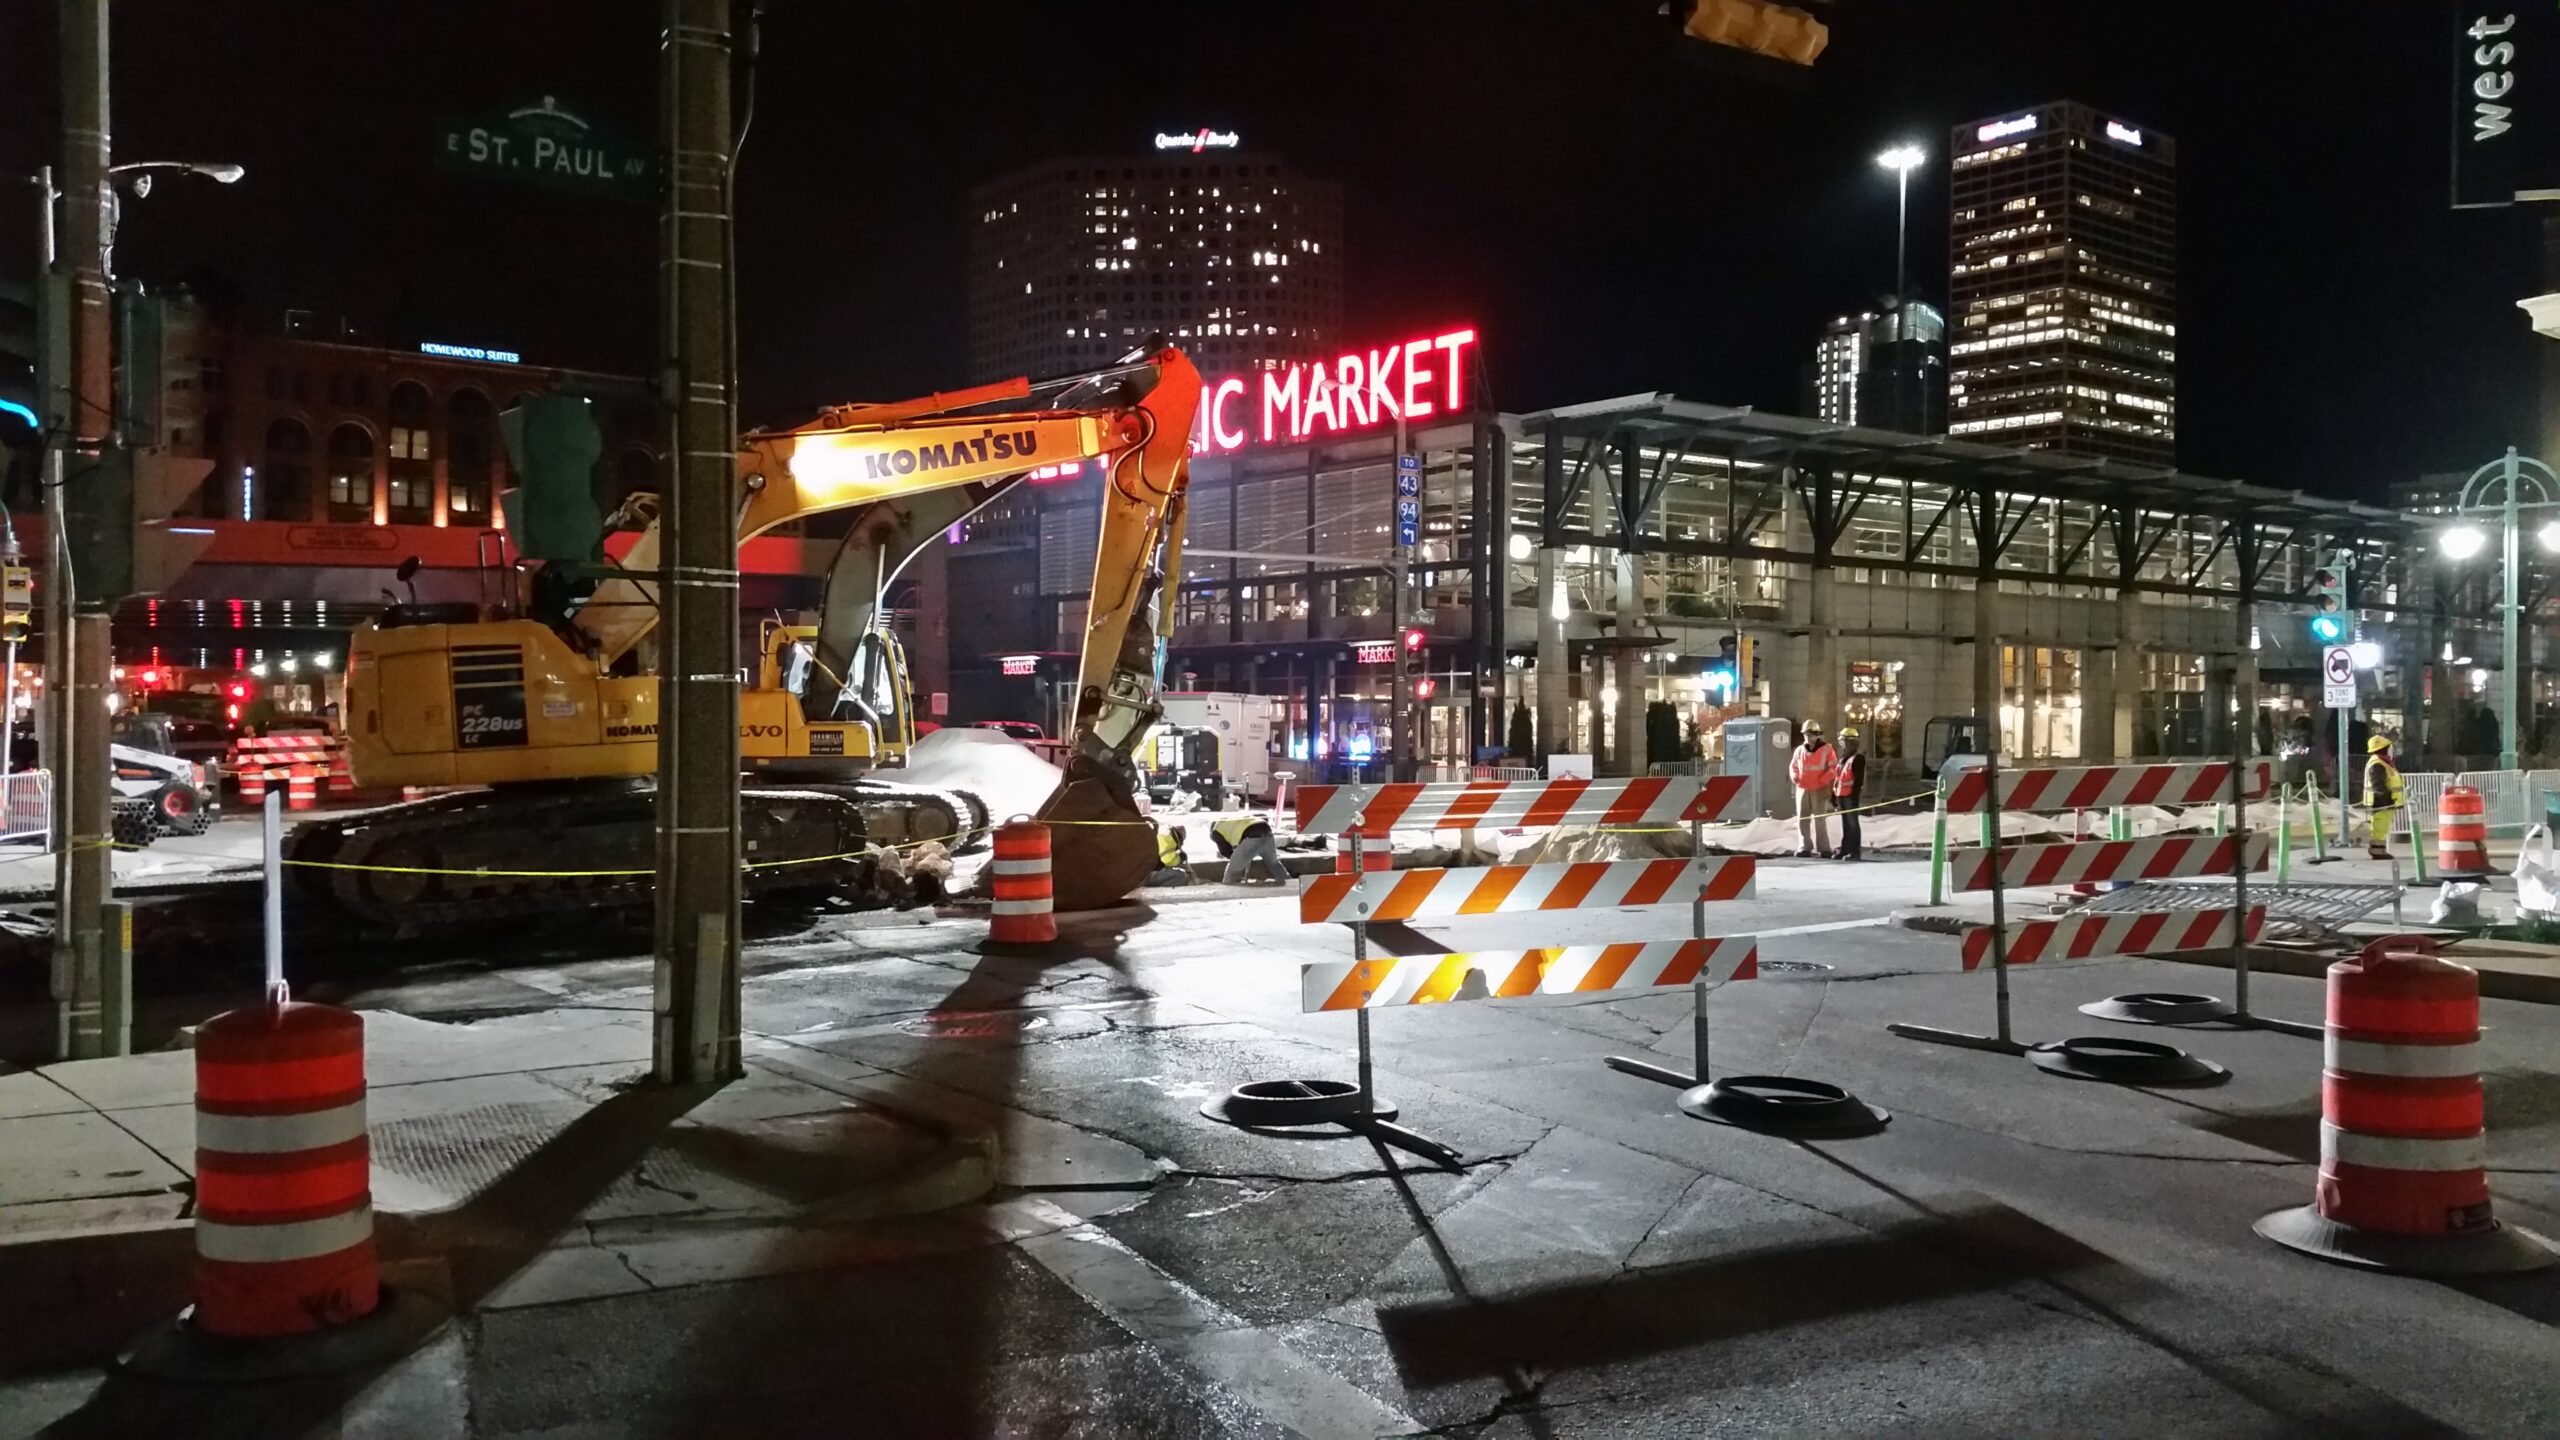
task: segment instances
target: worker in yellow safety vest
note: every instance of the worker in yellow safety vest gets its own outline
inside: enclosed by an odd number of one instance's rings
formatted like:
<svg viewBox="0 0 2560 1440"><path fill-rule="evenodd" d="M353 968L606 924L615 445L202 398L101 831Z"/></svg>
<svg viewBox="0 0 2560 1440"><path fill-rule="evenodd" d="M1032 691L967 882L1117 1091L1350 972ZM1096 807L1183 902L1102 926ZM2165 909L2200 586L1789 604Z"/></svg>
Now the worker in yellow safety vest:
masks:
<svg viewBox="0 0 2560 1440"><path fill-rule="evenodd" d="M2405 783L2394 762L2390 738L2376 734L2368 742L2368 759L2365 769L2366 802L2370 811L2368 855L2375 859L2391 859L2389 844L2398 813L2405 802Z"/></svg>
<svg viewBox="0 0 2560 1440"><path fill-rule="evenodd" d="M1821 722L1807 719L1801 727L1802 740L1790 758L1790 776L1795 788L1800 841L1799 857L1830 857L1831 848L1828 816L1834 811L1832 790L1837 778L1837 759L1826 739Z"/></svg>
<svg viewBox="0 0 2560 1440"><path fill-rule="evenodd" d="M1214 821L1210 827L1213 843L1228 860L1221 880L1228 884L1244 883L1257 862L1266 867L1274 883L1283 883L1289 878L1280 856L1274 832L1264 816L1248 812Z"/></svg>

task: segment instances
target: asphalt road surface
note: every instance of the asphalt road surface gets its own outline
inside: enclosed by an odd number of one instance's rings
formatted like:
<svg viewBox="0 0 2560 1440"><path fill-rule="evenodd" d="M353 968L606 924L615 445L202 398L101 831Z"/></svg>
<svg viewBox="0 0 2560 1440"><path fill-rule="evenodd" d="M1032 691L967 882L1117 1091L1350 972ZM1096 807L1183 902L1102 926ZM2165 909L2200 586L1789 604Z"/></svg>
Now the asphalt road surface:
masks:
<svg viewBox="0 0 2560 1440"><path fill-rule="evenodd" d="M1058 958L981 957L979 920L827 917L753 947L745 1013L763 1057L913 1076L1057 1123L1131 1158L1096 1182L1002 1192L959 1216L701 1235L680 1218L599 1260L593 1284L490 1298L422 1354L361 1384L206 1394L73 1373L0 1386L0 1435L335 1435L400 1437L1163 1436L2549 1436L2560 1431L2560 1279L2451 1283L2372 1275L2303 1258L2251 1234L2257 1215L2310 1199L2318 1147L2319 1043L2265 1031L2191 1031L2174 1038L2235 1072L2220 1088L2132 1090L2047 1076L2023 1060L1891 1037L1894 1019L1978 1030L1991 1023L1990 977L1959 972L1952 939L1882 924L1917 884L1912 867L1769 863L1758 898L1713 910L1717 931L1763 933L1764 978L1722 987L1711 1003L1713 1070L1832 1079L1894 1114L1881 1135L1810 1143L1761 1136L1680 1115L1672 1091L1606 1068L1613 1053L1683 1067L1692 1041L1687 991L1407 1008L1374 1015L1379 1087L1411 1126L1460 1152L1452 1169L1331 1129L1314 1138L1240 1132L1202 1119L1198 1104L1244 1080L1351 1074L1352 1017L1299 1014L1297 962L1347 957L1342 931L1299 926L1286 898L1198 886L1149 910L1073 919ZM306 996L460 1023L557 1006L647 1006L646 956L591 937L584 955L532 938L495 955L301 955ZM2560 1235L2560 1020L2548 1008L2488 1003L2492 1184L2503 1219ZM2016 975L2016 1030L2030 1040L2107 1031L2073 1006L2126 990L2229 990L2228 974L2157 960L2035 966ZM237 959L154 957L147 1008L162 1025L240 990ZM2317 982L2260 975L2252 995L2264 1014L2316 1021ZM1593 938L1682 933L1685 911L1588 916ZM1500 921L1451 941L1499 946Z"/></svg>

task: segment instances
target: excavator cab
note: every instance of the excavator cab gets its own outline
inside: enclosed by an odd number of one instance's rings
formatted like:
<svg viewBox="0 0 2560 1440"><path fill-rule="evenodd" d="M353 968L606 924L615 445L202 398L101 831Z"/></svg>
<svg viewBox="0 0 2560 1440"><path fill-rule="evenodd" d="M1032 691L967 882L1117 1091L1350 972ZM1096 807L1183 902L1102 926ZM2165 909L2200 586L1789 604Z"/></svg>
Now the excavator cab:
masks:
<svg viewBox="0 0 2560 1440"><path fill-rule="evenodd" d="M807 771L814 774L841 771L849 760L874 766L901 763L915 738L903 652L892 636L873 631L856 642L847 675L832 674L819 657L814 626L767 621L762 627L758 686L741 694L740 741L742 758L751 768L771 772Z"/></svg>

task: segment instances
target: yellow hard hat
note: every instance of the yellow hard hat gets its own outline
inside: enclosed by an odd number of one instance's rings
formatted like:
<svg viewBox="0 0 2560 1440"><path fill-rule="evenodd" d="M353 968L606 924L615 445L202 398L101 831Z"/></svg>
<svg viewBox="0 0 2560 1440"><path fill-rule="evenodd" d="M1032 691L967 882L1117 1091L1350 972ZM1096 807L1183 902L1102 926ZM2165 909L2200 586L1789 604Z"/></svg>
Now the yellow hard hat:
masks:
<svg viewBox="0 0 2560 1440"><path fill-rule="evenodd" d="M2392 742L2387 736L2375 735L2368 739L2367 753L2378 753L2391 747Z"/></svg>
<svg viewBox="0 0 2560 1440"><path fill-rule="evenodd" d="M1846 739L1851 738L1860 738L1861 732L1856 725L1844 725L1838 732L1840 738Z"/></svg>

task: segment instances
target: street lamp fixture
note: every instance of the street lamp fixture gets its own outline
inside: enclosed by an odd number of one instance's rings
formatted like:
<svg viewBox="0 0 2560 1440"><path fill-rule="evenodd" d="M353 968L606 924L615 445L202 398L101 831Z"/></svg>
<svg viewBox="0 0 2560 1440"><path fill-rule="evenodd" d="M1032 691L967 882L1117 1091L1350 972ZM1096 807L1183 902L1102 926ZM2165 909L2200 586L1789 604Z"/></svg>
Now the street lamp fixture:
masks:
<svg viewBox="0 0 2560 1440"><path fill-rule="evenodd" d="M2486 547L2488 536L2479 526L2465 523L2449 527L2439 535L2439 549L2449 560L2462 561L2476 557Z"/></svg>
<svg viewBox="0 0 2560 1440"><path fill-rule="evenodd" d="M2515 770L2520 762L2518 715L2519 694L2531 684L2522 667L2521 635L2527 615L2521 596L2521 538L2527 509L2543 516L2560 509L2560 477L2544 462L2520 455L2511 445L2501 459L2477 468L2465 483L2454 512L2461 521L2441 534L2438 547L2445 556L2457 562L2482 553L2490 537L2471 517L2495 517L2502 549L2502 659L2499 704L2501 743L2500 769ZM2538 528L2537 536L2544 548L2560 550L2560 519L2549 519ZM2489 672L2477 668L2471 673L2474 691L2485 688Z"/></svg>
<svg viewBox="0 0 2560 1440"><path fill-rule="evenodd" d="M147 197L154 174L174 172L197 175L225 185L237 182L245 176L245 166L228 162L134 162L110 167L106 173L112 178L124 178L136 198Z"/></svg>

